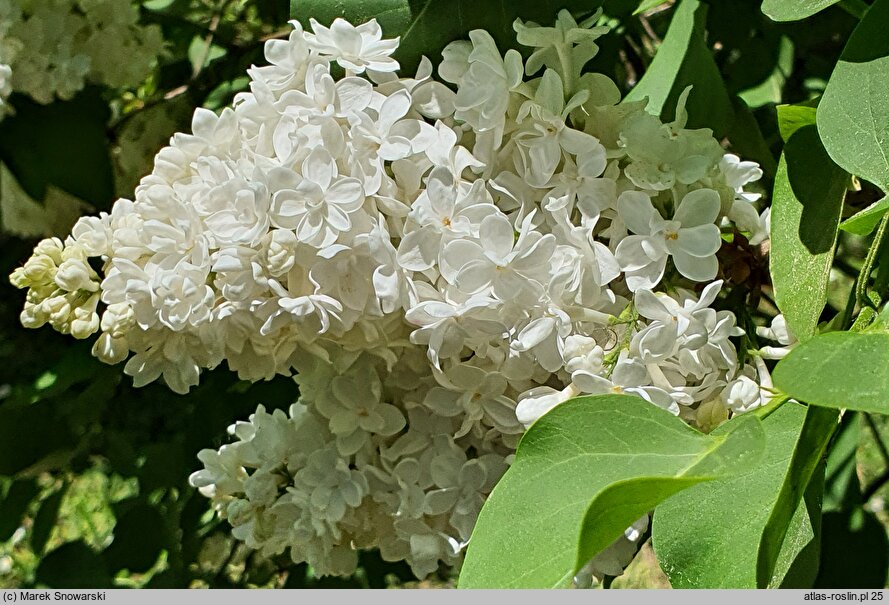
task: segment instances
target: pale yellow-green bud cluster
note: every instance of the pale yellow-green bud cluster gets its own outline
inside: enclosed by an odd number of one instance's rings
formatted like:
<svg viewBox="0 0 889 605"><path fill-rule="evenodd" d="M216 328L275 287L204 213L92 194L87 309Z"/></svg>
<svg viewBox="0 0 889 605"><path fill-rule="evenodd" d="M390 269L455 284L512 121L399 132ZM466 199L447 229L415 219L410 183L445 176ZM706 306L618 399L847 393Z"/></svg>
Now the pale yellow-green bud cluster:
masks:
<svg viewBox="0 0 889 605"><path fill-rule="evenodd" d="M10 281L15 287L28 290L24 309L20 316L23 326L31 328L38 328L48 323L56 330L79 339L85 339L97 331L100 325L97 309L99 298L100 278L87 262L87 252L75 243L64 244L57 238L41 240L34 249L33 254L23 266L15 270L10 277Z"/></svg>

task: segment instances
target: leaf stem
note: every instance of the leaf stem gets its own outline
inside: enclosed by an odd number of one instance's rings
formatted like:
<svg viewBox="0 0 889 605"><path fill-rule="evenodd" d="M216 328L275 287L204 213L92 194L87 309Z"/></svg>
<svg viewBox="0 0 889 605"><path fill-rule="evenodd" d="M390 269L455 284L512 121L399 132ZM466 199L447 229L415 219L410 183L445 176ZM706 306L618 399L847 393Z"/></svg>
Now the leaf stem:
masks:
<svg viewBox="0 0 889 605"><path fill-rule="evenodd" d="M840 8L847 12L847 13L860 20L863 18L869 7L863 0L841 0L838 4Z"/></svg>
<svg viewBox="0 0 889 605"><path fill-rule="evenodd" d="M772 399L765 405L758 408L751 412L751 414L757 417L761 420L765 419L791 398L782 394Z"/></svg>
<svg viewBox="0 0 889 605"><path fill-rule="evenodd" d="M867 289L869 278L873 268L877 253L886 234L889 221L889 212L882 217L870 248L869 248L856 284L855 296L857 301L861 308L868 306L873 306L873 303L867 295Z"/></svg>
<svg viewBox="0 0 889 605"><path fill-rule="evenodd" d="M205 66L210 56L212 45L216 36L216 32L222 18L228 6L231 4L232 0L221 0L213 14L206 30L203 46L200 57L200 61L193 66L193 70L192 79L196 78Z"/></svg>
<svg viewBox="0 0 889 605"><path fill-rule="evenodd" d="M562 44L556 44L555 47L563 73L563 92L564 96L563 103L566 99L570 99L574 94L576 85L574 73L574 63L570 46L564 43Z"/></svg>

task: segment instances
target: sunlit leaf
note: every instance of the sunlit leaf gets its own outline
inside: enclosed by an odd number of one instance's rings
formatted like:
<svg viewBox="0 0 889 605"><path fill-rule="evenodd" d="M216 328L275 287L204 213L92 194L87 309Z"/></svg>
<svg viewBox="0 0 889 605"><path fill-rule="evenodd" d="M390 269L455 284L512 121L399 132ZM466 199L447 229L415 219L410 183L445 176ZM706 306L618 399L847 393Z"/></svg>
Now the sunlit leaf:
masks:
<svg viewBox="0 0 889 605"><path fill-rule="evenodd" d="M758 419L751 416L739 419L722 435L703 435L669 413L638 398L621 395L576 398L553 409L528 429L519 446L515 462L495 488L482 510L472 536L458 585L463 588L533 588L558 587L568 585L578 568L617 538L631 523L670 496L697 483L747 471L757 461L763 450L763 432Z"/></svg>

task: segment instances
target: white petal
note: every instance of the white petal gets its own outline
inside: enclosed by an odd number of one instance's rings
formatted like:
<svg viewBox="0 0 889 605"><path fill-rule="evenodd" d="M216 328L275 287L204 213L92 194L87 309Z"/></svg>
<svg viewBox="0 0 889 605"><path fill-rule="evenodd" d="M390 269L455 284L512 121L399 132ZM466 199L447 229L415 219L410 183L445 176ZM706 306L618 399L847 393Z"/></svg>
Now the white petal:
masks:
<svg viewBox="0 0 889 605"><path fill-rule="evenodd" d="M529 350L539 344L552 333L556 325L554 317L542 317L533 321L520 331L516 339L520 346L518 350L525 351Z"/></svg>
<svg viewBox="0 0 889 605"><path fill-rule="evenodd" d="M684 228L715 223L720 210L721 204L719 194L711 189L698 189L685 195L676 210L673 220L680 222Z"/></svg>
<svg viewBox="0 0 889 605"><path fill-rule="evenodd" d="M513 228L508 219L503 214L497 214L486 217L482 222L480 229L479 236L487 257L498 263L504 261L508 254L512 251L515 240L515 233Z"/></svg>
<svg viewBox="0 0 889 605"><path fill-rule="evenodd" d="M648 195L638 191L625 191L618 199L618 213L630 231L639 235L649 235L651 232L651 220L657 212L653 206Z"/></svg>
<svg viewBox="0 0 889 605"><path fill-rule="evenodd" d="M683 250L679 249L672 255L674 263L678 271L684 276L694 281L702 282L712 280L716 275L718 271L718 262L715 255L703 258L690 255Z"/></svg>
<svg viewBox="0 0 889 605"><path fill-rule="evenodd" d="M424 271L432 267L436 263L439 251L440 239L429 229L422 229L406 234L399 246L397 254L397 262L401 267L410 271Z"/></svg>
<svg viewBox="0 0 889 605"><path fill-rule="evenodd" d="M675 249L680 249L690 255L702 258L712 256L718 251L721 246L722 242L719 228L713 224L706 224L698 226L680 229L675 240L667 240L668 249L675 254Z"/></svg>
<svg viewBox="0 0 889 605"><path fill-rule="evenodd" d="M659 297L649 290L637 290L634 294L634 303L637 310L642 316L652 320L671 321L672 315L663 303Z"/></svg>

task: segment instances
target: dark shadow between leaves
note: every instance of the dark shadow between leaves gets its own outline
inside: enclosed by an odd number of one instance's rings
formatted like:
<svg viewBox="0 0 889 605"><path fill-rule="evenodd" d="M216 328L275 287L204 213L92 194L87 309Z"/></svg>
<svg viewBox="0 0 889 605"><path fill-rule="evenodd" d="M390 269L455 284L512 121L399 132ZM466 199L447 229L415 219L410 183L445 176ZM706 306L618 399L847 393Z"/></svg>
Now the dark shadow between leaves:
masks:
<svg viewBox="0 0 889 605"><path fill-rule="evenodd" d="M884 588L889 570L889 542L885 529L875 515L859 508L851 511L825 513L822 522L822 551L820 571L815 583L815 588Z"/></svg>

